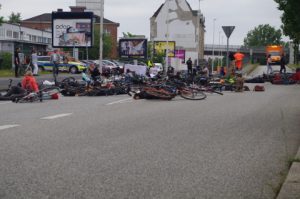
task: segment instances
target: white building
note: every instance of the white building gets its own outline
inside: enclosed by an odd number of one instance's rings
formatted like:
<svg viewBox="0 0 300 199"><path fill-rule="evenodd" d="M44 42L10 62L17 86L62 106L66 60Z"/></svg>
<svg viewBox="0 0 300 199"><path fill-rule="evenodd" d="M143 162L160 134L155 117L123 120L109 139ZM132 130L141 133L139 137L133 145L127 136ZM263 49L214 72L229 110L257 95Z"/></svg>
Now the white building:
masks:
<svg viewBox="0 0 300 199"><path fill-rule="evenodd" d="M150 19L151 23L151 32L150 36L151 41L175 41L176 45L175 49L181 50L185 50L186 55L185 56L187 60L190 56L195 63L198 58L203 60L204 54L204 45L205 21L203 15L197 10L192 10L189 4L186 0L170 0L166 3L162 4L158 10L154 14Z"/></svg>
<svg viewBox="0 0 300 199"><path fill-rule="evenodd" d="M3 23L0 27L0 52L9 52L13 53L16 47L20 47L23 53L27 54L31 53L32 48L34 48L39 52L41 53L46 52L46 48L51 48L52 40L52 33L48 31L43 31L29 28L18 25Z"/></svg>
<svg viewBox="0 0 300 199"><path fill-rule="evenodd" d="M101 16L100 11L100 7L101 3L100 5L101 0L76 0L76 6L82 6L86 7L86 10L84 11L89 11L94 13L96 15Z"/></svg>

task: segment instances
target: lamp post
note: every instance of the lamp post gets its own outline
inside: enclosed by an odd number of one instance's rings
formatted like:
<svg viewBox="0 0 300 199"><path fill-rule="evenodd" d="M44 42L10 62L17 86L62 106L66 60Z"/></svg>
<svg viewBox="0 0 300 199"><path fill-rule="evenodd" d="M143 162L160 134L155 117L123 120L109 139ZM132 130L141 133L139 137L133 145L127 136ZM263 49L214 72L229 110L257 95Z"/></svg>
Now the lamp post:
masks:
<svg viewBox="0 0 300 199"><path fill-rule="evenodd" d="M222 34L222 39L221 44L222 48L221 46L221 66L223 66L223 41L224 37Z"/></svg>
<svg viewBox="0 0 300 199"><path fill-rule="evenodd" d="M99 41L100 39L99 44L99 69L101 73L103 72L102 69L103 51L103 26L104 10L104 0L101 0L100 3L100 30Z"/></svg>
<svg viewBox="0 0 300 199"><path fill-rule="evenodd" d="M214 65L214 43L215 29L215 24L216 18L214 18L213 21L213 37L212 52L212 60L211 73L213 73Z"/></svg>
<svg viewBox="0 0 300 199"><path fill-rule="evenodd" d="M198 17L197 27L198 31L197 40L196 39L197 43L197 66L199 66L199 62L200 48L200 28L201 14L200 5L200 1L204 1L202 0L198 0L199 2Z"/></svg>
<svg viewBox="0 0 300 199"><path fill-rule="evenodd" d="M169 47L169 6L170 8L169 1L171 0L166 0L167 9L166 24L166 29L167 27L166 32L166 50L165 65L164 72L166 76L167 73L168 63L169 59L168 61Z"/></svg>

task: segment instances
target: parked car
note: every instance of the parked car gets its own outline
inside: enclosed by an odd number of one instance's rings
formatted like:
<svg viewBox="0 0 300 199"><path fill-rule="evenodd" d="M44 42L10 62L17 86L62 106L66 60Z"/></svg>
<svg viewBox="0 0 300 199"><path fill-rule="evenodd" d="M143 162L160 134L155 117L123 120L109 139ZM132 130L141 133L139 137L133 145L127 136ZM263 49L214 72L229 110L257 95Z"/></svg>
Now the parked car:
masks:
<svg viewBox="0 0 300 199"><path fill-rule="evenodd" d="M163 65L160 63L154 63L154 66L152 66L158 69L158 71L163 71Z"/></svg>
<svg viewBox="0 0 300 199"><path fill-rule="evenodd" d="M86 64L85 64L81 62L72 61L68 61L68 63L63 63L65 62L61 61L59 65L59 71L69 72L73 74L75 74L81 72L87 68ZM38 66L41 70L46 71L52 71L53 67L53 65L50 61L50 56L38 56ZM62 58L60 59L62 60Z"/></svg>

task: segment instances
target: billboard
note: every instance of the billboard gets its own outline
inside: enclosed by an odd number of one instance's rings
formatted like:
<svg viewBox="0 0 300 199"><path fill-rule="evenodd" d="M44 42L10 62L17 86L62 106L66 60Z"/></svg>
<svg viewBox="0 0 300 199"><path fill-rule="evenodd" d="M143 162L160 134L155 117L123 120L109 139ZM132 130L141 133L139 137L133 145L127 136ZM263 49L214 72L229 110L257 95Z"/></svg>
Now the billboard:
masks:
<svg viewBox="0 0 300 199"><path fill-rule="evenodd" d="M167 42L165 41L154 41L154 54L165 54L167 47ZM169 41L168 44L168 51L169 49L168 57L174 57L175 55L175 41Z"/></svg>
<svg viewBox="0 0 300 199"><path fill-rule="evenodd" d="M144 59L142 58L147 58L147 39L120 39L119 42L119 56L123 58L139 58Z"/></svg>
<svg viewBox="0 0 300 199"><path fill-rule="evenodd" d="M75 48L86 47L92 47L93 40L92 36L93 36L93 12L52 12L52 47L65 48L71 47L70 48L77 47Z"/></svg>
<svg viewBox="0 0 300 199"><path fill-rule="evenodd" d="M185 50L175 50L175 57L181 59L184 64L185 62Z"/></svg>

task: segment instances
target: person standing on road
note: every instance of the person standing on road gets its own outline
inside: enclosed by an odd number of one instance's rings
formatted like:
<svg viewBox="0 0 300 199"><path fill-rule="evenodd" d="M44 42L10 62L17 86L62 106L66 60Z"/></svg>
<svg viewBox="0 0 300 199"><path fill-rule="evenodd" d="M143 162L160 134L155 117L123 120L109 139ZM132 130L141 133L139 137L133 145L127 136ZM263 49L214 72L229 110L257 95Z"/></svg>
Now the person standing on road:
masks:
<svg viewBox="0 0 300 199"><path fill-rule="evenodd" d="M271 56L270 53L267 57L267 74L269 74L273 73L272 64L271 66L272 62Z"/></svg>
<svg viewBox="0 0 300 199"><path fill-rule="evenodd" d="M16 48L14 55L14 59L15 71L15 76L16 78L19 77L19 73L20 61L19 52L20 54L20 48L18 48L20 47Z"/></svg>
<svg viewBox="0 0 300 199"><path fill-rule="evenodd" d="M37 57L37 53L35 49L32 50L31 59L31 63L33 67L33 76L38 76L38 66L37 61L38 63Z"/></svg>
<svg viewBox="0 0 300 199"><path fill-rule="evenodd" d="M187 64L188 74L192 74L192 62L191 58L189 58L186 63Z"/></svg>
<svg viewBox="0 0 300 199"><path fill-rule="evenodd" d="M283 53L281 54L280 65L280 72L281 74L283 70L285 75L286 72L286 65L285 67L286 63L285 54Z"/></svg>
<svg viewBox="0 0 300 199"><path fill-rule="evenodd" d="M243 59L245 55L241 53L240 52L239 50L238 52L234 54L235 64L237 72L238 71L242 70L242 65Z"/></svg>
<svg viewBox="0 0 300 199"><path fill-rule="evenodd" d="M57 84L57 78L59 67L60 60L60 56L57 52L57 50L54 50L54 53L51 55L50 60L50 61L53 65L53 76L55 84L56 86Z"/></svg>

